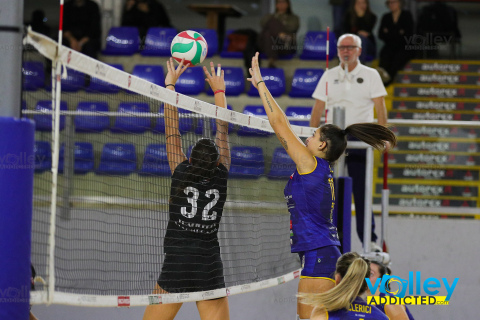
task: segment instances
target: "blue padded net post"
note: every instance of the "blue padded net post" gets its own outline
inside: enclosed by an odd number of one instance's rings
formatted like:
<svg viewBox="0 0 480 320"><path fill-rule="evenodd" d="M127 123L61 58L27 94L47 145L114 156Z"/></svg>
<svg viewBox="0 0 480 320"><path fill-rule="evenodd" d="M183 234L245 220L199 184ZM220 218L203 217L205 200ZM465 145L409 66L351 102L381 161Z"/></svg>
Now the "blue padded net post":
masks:
<svg viewBox="0 0 480 320"><path fill-rule="evenodd" d="M31 269L30 268L32 211L33 193L33 177L35 160L34 155L34 124L32 120L0 117L0 271L0 319L28 319Z"/></svg>

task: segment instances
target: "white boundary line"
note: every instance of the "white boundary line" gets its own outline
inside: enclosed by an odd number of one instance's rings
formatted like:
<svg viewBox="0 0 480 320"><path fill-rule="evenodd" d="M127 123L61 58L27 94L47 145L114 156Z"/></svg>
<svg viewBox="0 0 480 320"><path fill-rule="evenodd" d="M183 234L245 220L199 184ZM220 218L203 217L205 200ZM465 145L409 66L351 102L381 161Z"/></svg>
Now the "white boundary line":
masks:
<svg viewBox="0 0 480 320"><path fill-rule="evenodd" d="M219 107L214 105L167 89L122 71L84 55L69 48L61 46L59 49L59 60L64 66L81 72L116 85L122 88L174 106L232 123L249 127L272 133L274 132L267 119L263 119L259 117L247 115ZM34 46L38 51L51 60L55 57L54 53L59 44L49 38L35 32L29 30L26 38L26 42ZM293 131L300 137L309 137L315 132L316 128L291 125Z"/></svg>
<svg viewBox="0 0 480 320"><path fill-rule="evenodd" d="M87 307L124 307L145 306L159 304L180 303L221 298L243 293L251 292L279 285L293 280L300 277L301 268L281 276L257 282L234 286L216 290L197 292L173 294L145 295L110 295L106 296L98 295L90 295L67 293L57 291L53 293L53 304L71 305ZM30 303L35 304L44 304L48 301L46 292L40 291L37 292L33 291L30 295Z"/></svg>

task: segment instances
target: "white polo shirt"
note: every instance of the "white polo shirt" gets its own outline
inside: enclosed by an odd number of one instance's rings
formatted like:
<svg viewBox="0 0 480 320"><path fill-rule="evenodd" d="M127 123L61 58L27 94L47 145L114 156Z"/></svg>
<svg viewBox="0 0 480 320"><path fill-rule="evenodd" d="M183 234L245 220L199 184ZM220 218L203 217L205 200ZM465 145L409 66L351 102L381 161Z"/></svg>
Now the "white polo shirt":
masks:
<svg viewBox="0 0 480 320"><path fill-rule="evenodd" d="M356 123L367 122L373 122L374 118L374 103L372 99L388 95L379 74L375 69L365 66L358 62L357 66L347 75L340 65L329 70L323 74L312 96L314 98L326 102L326 123L332 123L333 119L333 106L341 106L345 107L346 119L346 126ZM328 80L328 102L326 92L326 83Z"/></svg>

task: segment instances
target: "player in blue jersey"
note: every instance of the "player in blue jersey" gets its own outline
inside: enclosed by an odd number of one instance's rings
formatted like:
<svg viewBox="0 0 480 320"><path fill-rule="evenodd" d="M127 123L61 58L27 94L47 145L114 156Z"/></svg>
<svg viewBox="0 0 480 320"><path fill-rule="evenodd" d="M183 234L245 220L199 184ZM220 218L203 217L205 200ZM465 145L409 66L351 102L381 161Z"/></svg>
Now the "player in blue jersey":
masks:
<svg viewBox="0 0 480 320"><path fill-rule="evenodd" d="M282 145L296 165L296 170L290 178L284 192L291 218L291 251L299 253L303 268L297 292L308 293L325 292L335 286L334 275L336 261L340 256L339 248L340 244L336 228L333 222L333 212L335 203L333 174L331 166L345 151L347 144L347 134L365 142L377 149L384 150L386 142L395 147L397 137L385 126L369 123L354 124L343 130L336 126L330 124L321 126L305 143L294 133L283 111L272 97L261 77L257 54L252 58L251 77L248 79L258 90L270 123ZM300 319L309 319L313 307L297 302L297 313Z"/></svg>
<svg viewBox="0 0 480 320"><path fill-rule="evenodd" d="M182 142L179 130L179 118L177 108L165 103L165 126L167 155L172 175L169 205L169 220L164 241L165 258L160 276L157 281L154 294L195 292L225 288L223 265L220 255L220 249L217 235L227 194L227 179L231 160L228 139L228 122L216 120L217 130L215 142L209 139L200 139L194 146L188 160L182 149ZM227 297L217 299L196 301L201 319L229 320L229 309ZM173 320L183 303L152 305L146 307L143 320ZM214 66L211 62L211 75L204 66L206 79L215 94L215 104L226 109L224 73L222 70L220 76L215 74ZM186 69L182 61L175 70L172 58L167 63L168 72L165 80L166 88L174 90L177 79Z"/></svg>
<svg viewBox="0 0 480 320"><path fill-rule="evenodd" d="M375 306L383 312L388 316L390 320L414 320L414 319L408 308L404 305L385 305L381 304ZM390 268L377 261L371 261L370 268L371 268L370 279L372 284L376 282L377 279L381 279L385 274L392 275ZM386 295L380 292L377 287L376 295L381 297ZM370 291L366 292L371 295Z"/></svg>
<svg viewBox="0 0 480 320"><path fill-rule="evenodd" d="M370 273L370 262L366 259L362 258L358 253L350 252L342 255L338 260L336 265L335 278L336 286L332 289L326 292L320 293L307 293L299 294L300 299L305 303L314 306L310 320L388 320L387 316L374 306L370 305L360 297L367 291L368 287L365 278L369 277Z"/></svg>

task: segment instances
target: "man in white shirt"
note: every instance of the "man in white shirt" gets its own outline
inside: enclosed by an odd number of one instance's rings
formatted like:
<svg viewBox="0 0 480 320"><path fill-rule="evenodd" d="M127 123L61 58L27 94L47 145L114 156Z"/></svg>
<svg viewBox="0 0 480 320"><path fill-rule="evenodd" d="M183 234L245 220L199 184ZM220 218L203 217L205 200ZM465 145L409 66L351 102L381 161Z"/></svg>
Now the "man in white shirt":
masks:
<svg viewBox="0 0 480 320"><path fill-rule="evenodd" d="M376 111L379 124L383 125L387 124L387 115L384 98L387 94L379 74L375 69L362 65L358 59L362 51L360 38L352 34L344 34L339 39L337 43L338 56L340 60L340 65L329 70L323 74L312 96L316 100L312 111L310 123L310 127L319 127L321 118L325 112L326 123L332 123L334 106L340 106L345 108L346 120L346 127L355 123L374 122L374 107ZM365 173L366 151L359 149L349 149L346 159L349 174L352 179L352 185L355 204L357 233L363 243L364 215L365 191ZM374 231L375 224L372 214L372 232L371 238L374 243L377 237ZM380 249L376 244L371 250Z"/></svg>

